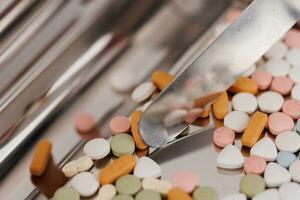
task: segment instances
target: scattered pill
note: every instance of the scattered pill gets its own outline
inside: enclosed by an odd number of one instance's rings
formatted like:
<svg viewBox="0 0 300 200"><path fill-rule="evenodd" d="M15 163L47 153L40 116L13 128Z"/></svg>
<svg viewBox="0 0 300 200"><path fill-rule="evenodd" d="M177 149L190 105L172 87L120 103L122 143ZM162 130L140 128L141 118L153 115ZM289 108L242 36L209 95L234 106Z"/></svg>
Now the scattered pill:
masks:
<svg viewBox="0 0 300 200"><path fill-rule="evenodd" d="M184 117L184 121L189 124L193 122L198 118L201 117L203 110L202 108L193 108L189 110L188 111L188 112L186 116Z"/></svg>
<svg viewBox="0 0 300 200"><path fill-rule="evenodd" d="M198 188L193 192L193 199L196 200L219 200L219 196L217 192L214 188L207 186L203 186Z"/></svg>
<svg viewBox="0 0 300 200"><path fill-rule="evenodd" d="M183 122L188 113L188 111L184 109L175 109L177 110L172 110L171 112L167 114L163 120L163 122L166 127L170 127L174 126Z"/></svg>
<svg viewBox="0 0 300 200"><path fill-rule="evenodd" d="M31 175L37 176L41 176L44 172L47 166L49 160L51 156L51 152L52 146L51 142L47 140L40 140L37 144L36 146L34 155L30 165L30 171Z"/></svg>
<svg viewBox="0 0 300 200"><path fill-rule="evenodd" d="M296 100L300 101L300 83L296 84L293 88L291 92L291 98Z"/></svg>
<svg viewBox="0 0 300 200"><path fill-rule="evenodd" d="M280 42L275 43L265 54L264 56L268 59L275 58L283 58L286 54L288 50L288 48L285 43L281 42L283 41L278 41Z"/></svg>
<svg viewBox="0 0 300 200"><path fill-rule="evenodd" d="M279 193L277 189L270 189L266 190L259 194L255 196L254 197L252 200L280 200L280 198Z"/></svg>
<svg viewBox="0 0 300 200"><path fill-rule="evenodd" d="M286 183L280 186L279 190L280 198L282 200L298 200L300 195L300 185L296 183L290 182L288 183Z"/></svg>
<svg viewBox="0 0 300 200"><path fill-rule="evenodd" d="M112 118L110 122L109 121L109 126L112 131L114 134L121 133L125 133L129 131L130 129L130 121L127 117L123 116L117 116L113 118Z"/></svg>
<svg viewBox="0 0 300 200"><path fill-rule="evenodd" d="M74 189L71 187L70 187L64 186L66 187L62 187L58 189L55 193L53 197L53 200L80 200L80 196L78 192Z"/></svg>
<svg viewBox="0 0 300 200"><path fill-rule="evenodd" d="M275 77L272 82L271 84L271 88L269 88L273 91L277 92L282 95L288 95L291 91L294 84L292 80L290 78L283 76L281 77Z"/></svg>
<svg viewBox="0 0 300 200"><path fill-rule="evenodd" d="M248 198L252 198L256 195L257 195L265 190L266 184L264 180L261 176L253 174L249 174L242 177L242 179L240 181L240 192L244 193Z"/></svg>
<svg viewBox="0 0 300 200"><path fill-rule="evenodd" d="M272 75L268 72L260 70L255 71L251 76L251 80L252 79L257 83L259 91L260 90L264 90L268 89L272 81Z"/></svg>
<svg viewBox="0 0 300 200"><path fill-rule="evenodd" d="M62 171L66 177L71 177L77 174L78 172L77 168L76 167L77 165L75 160L73 161L71 161L67 163L63 166Z"/></svg>
<svg viewBox="0 0 300 200"><path fill-rule="evenodd" d="M249 120L249 116L244 112L238 111L234 111L227 114L224 119L224 126L225 126L233 130L238 133L240 133L244 131L248 124L250 119Z"/></svg>
<svg viewBox="0 0 300 200"><path fill-rule="evenodd" d="M275 143L278 149L282 151L285 151L293 153L298 152L296 151L300 150L300 135L293 131L286 131L281 133L276 137L275 142Z"/></svg>
<svg viewBox="0 0 300 200"><path fill-rule="evenodd" d="M136 88L134 90L132 93L131 97L134 101L138 102L142 102L149 98L153 93L156 89L152 82L144 82Z"/></svg>
<svg viewBox="0 0 300 200"><path fill-rule="evenodd" d="M198 175L192 172L185 171L182 171L178 172L172 176L171 181L173 186L179 188L188 193L192 192L196 187L198 187L200 183Z"/></svg>
<svg viewBox="0 0 300 200"><path fill-rule="evenodd" d="M136 111L131 114L131 130L133 138L137 148L140 149L145 149L149 146L142 140L140 133L139 128L139 122L141 118L143 113L140 111Z"/></svg>
<svg viewBox="0 0 300 200"><path fill-rule="evenodd" d="M93 195L98 189L99 187L99 183L93 174L89 172L81 172L73 177L71 180L71 185L81 196L86 197Z"/></svg>
<svg viewBox="0 0 300 200"><path fill-rule="evenodd" d="M251 76L255 71L256 69L256 64L251 65L249 68L248 68L246 72L244 72L242 76L247 77Z"/></svg>
<svg viewBox="0 0 300 200"><path fill-rule="evenodd" d="M178 188L172 188L168 193L167 195L168 199L169 200L193 200L193 198L191 197L186 193L182 190Z"/></svg>
<svg viewBox="0 0 300 200"><path fill-rule="evenodd" d="M258 99L258 105L260 110L266 113L271 113L276 112L280 110L284 102L284 98L279 93L270 91L267 91L258 96L257 101Z"/></svg>
<svg viewBox="0 0 300 200"><path fill-rule="evenodd" d="M247 200L247 199L246 195L242 193L237 193L239 194L233 194L222 198L221 200Z"/></svg>
<svg viewBox="0 0 300 200"><path fill-rule="evenodd" d="M161 198L160 194L152 190L143 190L141 191L136 195L135 200L161 200Z"/></svg>
<svg viewBox="0 0 300 200"><path fill-rule="evenodd" d="M133 154L133 153L135 149L135 144L133 139L131 135L125 134L116 134L118 135L114 135L111 139L110 144L112 152L115 156L119 157L124 155Z"/></svg>
<svg viewBox="0 0 300 200"><path fill-rule="evenodd" d="M300 48L291 48L293 49L289 49L286 56L286 59L289 64L294 67L299 67L300 65Z"/></svg>
<svg viewBox="0 0 300 200"><path fill-rule="evenodd" d="M110 145L108 141L102 138L97 138L92 140L91 140L85 144L84 149L84 153L88 156L94 160L98 160L103 158L107 156L109 154L110 150Z"/></svg>
<svg viewBox="0 0 300 200"><path fill-rule="evenodd" d="M93 166L93 162L91 158L88 156L83 156L75 160L71 161L67 163L63 166L62 171L66 177L71 177L79 173L80 172L86 171L92 167Z"/></svg>
<svg viewBox="0 0 300 200"><path fill-rule="evenodd" d="M294 119L296 119L300 118L300 101L291 99L290 100L286 100L283 105L282 110L285 113Z"/></svg>
<svg viewBox="0 0 300 200"><path fill-rule="evenodd" d="M277 149L274 143L269 137L266 137L260 140L252 147L250 151L250 155L253 155L258 156L263 158L267 161L273 161L276 159L278 152L277 154Z"/></svg>
<svg viewBox="0 0 300 200"><path fill-rule="evenodd" d="M258 104L257 106L257 101L256 97L252 94L251 93L241 92L242 93L238 93L232 97L232 103L234 110L239 111L241 111L250 114L256 111Z"/></svg>
<svg viewBox="0 0 300 200"><path fill-rule="evenodd" d="M127 92L135 87L137 83L136 80L137 80L132 72L128 70L118 70L111 74L109 78L109 82L112 88L118 92Z"/></svg>
<svg viewBox="0 0 300 200"><path fill-rule="evenodd" d="M240 77L229 89L229 91L233 93L246 92L256 95L258 91L258 87L257 83L253 80L249 78L245 77Z"/></svg>
<svg viewBox="0 0 300 200"><path fill-rule="evenodd" d="M244 170L246 173L247 174L252 174L261 175L265 171L267 164L264 158L257 156L251 156L247 158L246 159L244 165Z"/></svg>
<svg viewBox="0 0 300 200"><path fill-rule="evenodd" d="M218 119L224 119L224 117L228 114L229 110L229 101L227 92L223 92L216 100L212 105L213 112L214 116Z"/></svg>
<svg viewBox="0 0 300 200"><path fill-rule="evenodd" d="M300 160L296 160L290 165L289 170L291 174L292 178L293 181L296 182L300 183Z"/></svg>
<svg viewBox="0 0 300 200"><path fill-rule="evenodd" d="M217 165L219 168L228 169L238 169L242 167L243 167L245 159L244 158L239 149L233 145L229 145L220 151L217 157Z"/></svg>
<svg viewBox="0 0 300 200"><path fill-rule="evenodd" d="M268 60L265 64L265 65L262 66L264 70L265 70L270 73L273 77L286 76L288 74L290 67L289 63L286 60L273 58L273 59Z"/></svg>
<svg viewBox="0 0 300 200"><path fill-rule="evenodd" d="M79 114L78 114L75 120L75 128L78 133L82 135L86 135L91 133L95 130L96 126L96 123L94 117L89 113L81 113Z"/></svg>
<svg viewBox="0 0 300 200"><path fill-rule="evenodd" d="M284 41L286 45L290 48L300 48L300 40L299 42L300 35L300 31L299 31L295 29L292 29L288 31L285 36Z"/></svg>
<svg viewBox="0 0 300 200"><path fill-rule="evenodd" d="M117 192L121 194L134 195L141 189L141 183L139 178L133 175L125 175L121 177L116 181L116 186Z"/></svg>
<svg viewBox="0 0 300 200"><path fill-rule="evenodd" d="M110 184L108 184L101 186L101 188L99 190L97 197L99 200L111 199L116 196L117 192L116 187L114 185Z"/></svg>
<svg viewBox="0 0 300 200"><path fill-rule="evenodd" d="M164 195L166 195L169 191L169 190L173 188L173 185L169 182L164 180L160 180L156 178L150 177L148 178L144 178L142 182L142 185L143 189L146 189L155 191L160 193Z"/></svg>
<svg viewBox="0 0 300 200"><path fill-rule="evenodd" d="M161 169L159 165L153 160L151 158L145 157L141 157L137 162L137 163L134 169L134 173L133 174L139 178L144 178L153 177L157 178L161 176Z"/></svg>
<svg viewBox="0 0 300 200"><path fill-rule="evenodd" d="M235 138L235 134L234 131L227 127L219 127L214 131L213 140L216 145L223 148L228 145L233 144Z"/></svg>
<svg viewBox="0 0 300 200"><path fill-rule="evenodd" d="M278 154L278 155L276 159L277 163L282 166L286 168L287 168L291 165L290 164L294 162L295 159L296 161L296 157L293 153L285 151L280 151Z"/></svg>
<svg viewBox="0 0 300 200"><path fill-rule="evenodd" d="M153 84L160 90L166 89L164 88L169 85L173 79L173 76L172 76L168 73L162 70L157 70L153 72L151 79Z"/></svg>
<svg viewBox="0 0 300 200"><path fill-rule="evenodd" d="M289 171L285 168L276 163L272 162L268 163L268 164L264 174L264 178L267 186L270 187L277 187L291 180L291 175Z"/></svg>
<svg viewBox="0 0 300 200"><path fill-rule="evenodd" d="M275 135L277 135L285 131L292 130L294 126L294 122L292 118L288 115L284 113L280 112L275 112L271 114L268 119L268 127L271 133Z"/></svg>
<svg viewBox="0 0 300 200"><path fill-rule="evenodd" d="M290 69L289 73L289 77L292 81L296 83L300 83L300 62L298 67L294 67Z"/></svg>
<svg viewBox="0 0 300 200"><path fill-rule="evenodd" d="M113 197L113 199L111 200L133 200L135 199L131 196L122 194L118 194L117 196Z"/></svg>

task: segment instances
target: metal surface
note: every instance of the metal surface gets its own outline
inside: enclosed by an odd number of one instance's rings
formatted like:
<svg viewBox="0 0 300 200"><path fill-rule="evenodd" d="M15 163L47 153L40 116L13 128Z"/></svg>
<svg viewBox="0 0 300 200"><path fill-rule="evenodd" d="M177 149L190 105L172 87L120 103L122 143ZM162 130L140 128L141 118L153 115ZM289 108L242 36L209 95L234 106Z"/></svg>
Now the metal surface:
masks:
<svg viewBox="0 0 300 200"><path fill-rule="evenodd" d="M153 147L159 147L173 139L185 129L189 126L182 120L169 126L164 122L177 105L183 103L189 108L203 108L211 104L218 96L221 92L225 90L244 72L254 63L277 41L295 24L300 17L300 0L256 0L250 5L234 23L221 34L206 51L202 54L159 95L145 112L140 123L140 129L142 137L147 144Z"/></svg>

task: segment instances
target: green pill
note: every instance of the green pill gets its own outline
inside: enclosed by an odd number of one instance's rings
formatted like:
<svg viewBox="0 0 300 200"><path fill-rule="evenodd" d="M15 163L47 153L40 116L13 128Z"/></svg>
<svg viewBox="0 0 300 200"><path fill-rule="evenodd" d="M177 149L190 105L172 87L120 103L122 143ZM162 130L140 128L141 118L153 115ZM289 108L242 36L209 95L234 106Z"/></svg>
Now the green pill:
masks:
<svg viewBox="0 0 300 200"><path fill-rule="evenodd" d="M137 194L135 199L138 200L161 200L161 197L159 193L152 190L143 190L141 191Z"/></svg>
<svg viewBox="0 0 300 200"><path fill-rule="evenodd" d="M58 189L55 193L53 197L53 200L80 200L80 196L78 192L74 189L71 187L62 187Z"/></svg>
<svg viewBox="0 0 300 200"><path fill-rule="evenodd" d="M251 198L260 193L264 191L265 189L265 182L263 178L261 176L252 174L247 174L249 175L245 175L240 181L240 192L244 193L248 198Z"/></svg>
<svg viewBox="0 0 300 200"><path fill-rule="evenodd" d="M125 155L132 154L135 150L135 144L133 139L132 136L131 136L127 134L118 134L114 136L111 139L110 146L111 144L111 149L114 155L118 157Z"/></svg>
<svg viewBox="0 0 300 200"><path fill-rule="evenodd" d="M205 186L201 187L200 187L196 189L193 193L193 199L196 200L219 200L219 196L216 190L211 187Z"/></svg>
<svg viewBox="0 0 300 200"><path fill-rule="evenodd" d="M116 188L118 192L118 193L122 194L133 195L137 193L141 188L141 183L140 179L133 175L127 175L120 177L116 182Z"/></svg>
<svg viewBox="0 0 300 200"><path fill-rule="evenodd" d="M120 194L114 197L113 198L112 200L133 200L135 199L131 196L122 194Z"/></svg>

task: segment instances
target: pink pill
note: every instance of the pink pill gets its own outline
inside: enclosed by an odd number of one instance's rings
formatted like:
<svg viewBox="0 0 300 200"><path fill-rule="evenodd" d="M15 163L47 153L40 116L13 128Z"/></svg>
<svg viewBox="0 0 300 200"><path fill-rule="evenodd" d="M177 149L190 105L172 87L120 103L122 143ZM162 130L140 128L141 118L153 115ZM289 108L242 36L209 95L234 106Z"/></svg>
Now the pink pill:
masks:
<svg viewBox="0 0 300 200"><path fill-rule="evenodd" d="M234 131L227 127L221 127L219 128L218 128L214 131L213 140L216 145L223 148L224 147L230 144L233 144L235 138L235 134Z"/></svg>
<svg viewBox="0 0 300 200"><path fill-rule="evenodd" d="M285 113L294 119L296 119L300 118L300 101L296 100L289 99L291 100L286 100L283 105L282 110Z"/></svg>
<svg viewBox="0 0 300 200"><path fill-rule="evenodd" d="M299 31L295 29L291 29L286 35L284 40L287 46L291 48L300 48L300 31Z"/></svg>
<svg viewBox="0 0 300 200"><path fill-rule="evenodd" d="M181 172L177 172L171 179L172 185L173 183L173 187L177 187L188 193L191 193L195 188L199 186L200 181L199 180L199 176L196 174L192 172L183 171Z"/></svg>
<svg viewBox="0 0 300 200"><path fill-rule="evenodd" d="M271 85L271 90L272 90L281 94L282 95L288 95L291 91L293 87L294 83L293 82L290 78L283 76L281 77L275 77L272 82Z"/></svg>
<svg viewBox="0 0 300 200"><path fill-rule="evenodd" d="M244 170L246 174L253 174L260 175L265 171L267 164L265 160L261 157L257 156L249 156L245 161L244 166Z"/></svg>
<svg viewBox="0 0 300 200"><path fill-rule="evenodd" d="M251 76L251 80L252 79L258 84L258 88L261 90L266 90L270 85L272 80L272 76L269 72L261 71L263 70L259 70L255 71Z"/></svg>
<svg viewBox="0 0 300 200"><path fill-rule="evenodd" d="M76 117L75 122L75 127L76 131L80 134L88 134L92 132L95 129L96 125L94 118L90 113L81 113Z"/></svg>
<svg viewBox="0 0 300 200"><path fill-rule="evenodd" d="M280 112L275 112L271 114L268 119L268 126L269 130L272 134L277 135L285 131L292 130L294 126L294 122L292 118L288 115L284 113Z"/></svg>
<svg viewBox="0 0 300 200"><path fill-rule="evenodd" d="M109 126L111 130L113 133L114 134L120 133L124 133L128 132L131 126L130 120L126 117L122 116L117 116L113 118L112 118L110 122L109 121Z"/></svg>

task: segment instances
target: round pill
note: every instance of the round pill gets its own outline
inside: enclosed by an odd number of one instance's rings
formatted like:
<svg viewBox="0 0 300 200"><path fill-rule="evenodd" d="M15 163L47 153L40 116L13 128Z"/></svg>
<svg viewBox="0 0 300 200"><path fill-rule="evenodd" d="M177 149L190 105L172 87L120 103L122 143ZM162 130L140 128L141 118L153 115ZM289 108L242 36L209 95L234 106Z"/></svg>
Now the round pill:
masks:
<svg viewBox="0 0 300 200"><path fill-rule="evenodd" d="M143 83L137 87L136 87L132 93L131 97L134 101L138 102L142 102L149 98L153 93L156 89L152 82L146 82L144 83Z"/></svg>
<svg viewBox="0 0 300 200"><path fill-rule="evenodd" d="M90 113L81 113L76 117L75 122L75 127L76 131L80 134L87 134L94 130L94 129L96 125L94 118Z"/></svg>
<svg viewBox="0 0 300 200"><path fill-rule="evenodd" d="M263 66L263 69L270 73L274 77L282 76L286 76L288 74L290 67L289 63L286 60L273 58L273 59L268 60Z"/></svg>
<svg viewBox="0 0 300 200"><path fill-rule="evenodd" d="M271 114L268 119L268 127L271 133L275 135L277 135L285 131L292 130L294 126L294 122L292 118L286 114L281 112L275 112Z"/></svg>
<svg viewBox="0 0 300 200"><path fill-rule="evenodd" d="M300 183L300 160L296 160L292 163L291 164L289 168L289 170L292 176L292 180L296 182Z"/></svg>
<svg viewBox="0 0 300 200"><path fill-rule="evenodd" d="M133 73L129 70L118 70L120 71L116 71L110 75L109 80L109 82L112 88L118 92L127 92L133 88L134 88L137 83Z"/></svg>
<svg viewBox="0 0 300 200"><path fill-rule="evenodd" d="M238 111L234 111L227 114L224 119L224 126L225 126L233 130L238 133L240 133L244 131L247 126L250 119L248 115L244 112Z"/></svg>
<svg viewBox="0 0 300 200"><path fill-rule="evenodd" d="M214 188L207 186L203 186L198 188L193 192L193 199L196 200L219 200L219 196L217 192Z"/></svg>
<svg viewBox="0 0 300 200"><path fill-rule="evenodd" d="M110 122L109 121L109 126L111 130L114 134L119 133L125 133L129 131L130 129L130 121L127 117L123 116L117 116L113 118L112 118Z"/></svg>
<svg viewBox="0 0 300 200"><path fill-rule="evenodd" d="M264 138L260 140L252 147L250 151L250 155L253 155L258 156L263 158L267 161L273 161L276 159L277 155L277 149L273 141L268 137L264 137Z"/></svg>
<svg viewBox="0 0 300 200"><path fill-rule="evenodd" d="M85 144L84 149L84 153L88 156L95 160L101 159L105 157L109 154L110 150L110 145L108 141L102 138L98 138L91 140Z"/></svg>
<svg viewBox="0 0 300 200"><path fill-rule="evenodd" d="M100 199L111 199L115 196L116 196L117 191L116 190L115 186L111 184L105 184L107 185L103 185L99 190L97 197Z"/></svg>
<svg viewBox="0 0 300 200"><path fill-rule="evenodd" d="M293 153L285 151L280 151L278 154L278 155L276 159L277 163L282 166L286 168L288 168L293 161L296 160L296 156Z"/></svg>
<svg viewBox="0 0 300 200"><path fill-rule="evenodd" d="M251 80L252 79L258 84L258 88L261 90L265 90L268 89L271 83L272 79L272 75L268 72L260 70L255 71L251 76Z"/></svg>
<svg viewBox="0 0 300 200"><path fill-rule="evenodd" d="M141 183L140 179L135 176L131 175L127 175L120 177L116 182L116 188L119 194L135 195L141 188Z"/></svg>
<svg viewBox="0 0 300 200"><path fill-rule="evenodd" d="M299 83L295 85L294 86L291 92L291 98L296 100L300 101L300 84Z"/></svg>
<svg viewBox="0 0 300 200"><path fill-rule="evenodd" d="M135 148L135 144L133 139L132 136L131 136L127 134L119 134L114 136L113 136L110 143L112 151L115 156L119 157L123 155L131 154L134 152Z"/></svg>
<svg viewBox="0 0 300 200"><path fill-rule="evenodd" d="M280 198L279 193L277 189L270 189L266 190L261 193L260 193L253 198L252 200L280 200Z"/></svg>
<svg viewBox="0 0 300 200"><path fill-rule="evenodd" d="M265 170L267 165L266 160L261 157L257 156L251 156L247 158L246 159L244 165L244 171L248 174L254 174L261 175Z"/></svg>
<svg viewBox="0 0 300 200"><path fill-rule="evenodd" d="M155 177L156 178L161 176L161 169L159 165L153 160L151 158L147 157L143 156L145 157L142 157L138 160L136 165L134 169L134 173L133 174L139 178Z"/></svg>
<svg viewBox="0 0 300 200"><path fill-rule="evenodd" d="M292 99L290 100L286 100L283 105L282 110L285 113L294 119L296 119L300 118L300 101L296 100L292 100Z"/></svg>
<svg viewBox="0 0 300 200"><path fill-rule="evenodd" d="M73 177L71 180L71 186L78 191L81 196L86 197L93 195L98 189L99 187L99 183L93 174L89 172L81 172Z"/></svg>
<svg viewBox="0 0 300 200"><path fill-rule="evenodd" d="M182 172L178 172L172 176L171 181L173 185L173 187L177 187L188 193L192 192L195 188L199 186L200 181L199 180L199 176L193 172L181 171Z"/></svg>
<svg viewBox="0 0 300 200"><path fill-rule="evenodd" d="M286 59L289 63L291 66L296 67L300 67L300 48L293 48L289 50L288 51L286 57Z"/></svg>
<svg viewBox="0 0 300 200"><path fill-rule="evenodd" d="M256 195L264 191L266 186L265 183L264 179L261 176L253 174L249 174L242 177L242 179L240 181L240 192L244 193L248 198L252 198Z"/></svg>
<svg viewBox="0 0 300 200"><path fill-rule="evenodd" d="M131 196L122 194L118 194L117 196L113 197L113 199L111 200L133 200L135 199Z"/></svg>
<svg viewBox="0 0 300 200"><path fill-rule="evenodd" d="M290 48L300 48L300 40L299 42L300 35L300 31L299 31L295 29L290 29L292 30L289 30L285 36L284 41L286 45Z"/></svg>
<svg viewBox="0 0 300 200"><path fill-rule="evenodd" d="M235 138L235 134L234 131L227 127L219 127L214 131L213 140L216 145L223 148L228 145L231 144L233 144Z"/></svg>
<svg viewBox="0 0 300 200"><path fill-rule="evenodd" d="M288 74L290 79L294 82L296 83L300 83L300 62L298 67L294 67L290 69L289 74Z"/></svg>
<svg viewBox="0 0 300 200"><path fill-rule="evenodd" d="M298 152L296 151L300 150L300 135L293 131L286 131L281 133L276 137L275 142L275 143L278 149L282 151L285 151L293 153Z"/></svg>
<svg viewBox="0 0 300 200"><path fill-rule="evenodd" d="M81 156L83 157L79 157L76 161L76 168L78 172L81 172L89 170L93 165L94 164L91 158L92 157L86 156Z"/></svg>
<svg viewBox="0 0 300 200"><path fill-rule="evenodd" d="M66 187L62 187L58 189L55 193L53 197L53 200L80 200L80 196L78 192L74 189L71 187L70 187L64 186Z"/></svg>
<svg viewBox="0 0 300 200"><path fill-rule="evenodd" d="M288 182L290 183L286 183L280 186L279 190L280 198L282 200L298 200L300 195L300 184L295 183L291 182Z"/></svg>
<svg viewBox="0 0 300 200"><path fill-rule="evenodd" d="M264 56L269 59L274 58L282 58L286 55L288 48L286 44L281 41L280 41L276 43L266 52Z"/></svg>
<svg viewBox="0 0 300 200"><path fill-rule="evenodd" d="M267 91L258 96L257 101L258 99L258 105L260 110L266 113L271 113L276 112L280 110L284 102L284 98L279 93L270 91Z"/></svg>
<svg viewBox="0 0 300 200"><path fill-rule="evenodd" d="M236 146L232 145L227 145L225 148L220 151L217 157L217 165L219 168L228 169L238 169L242 167L243 167L245 159L244 158L241 152Z"/></svg>
<svg viewBox="0 0 300 200"><path fill-rule="evenodd" d="M161 198L160 194L152 190L143 190L141 191L136 195L135 200L161 200Z"/></svg>
<svg viewBox="0 0 300 200"><path fill-rule="evenodd" d="M257 101L256 97L252 94L251 93L241 92L242 93L238 93L232 97L232 103L234 110L239 111L241 111L250 114L256 111L257 107Z"/></svg>
<svg viewBox="0 0 300 200"><path fill-rule="evenodd" d="M271 88L270 89L276 92L277 92L282 95L288 95L291 91L294 84L292 80L289 78L284 76L282 77L275 77L272 82L271 84Z"/></svg>
<svg viewBox="0 0 300 200"><path fill-rule="evenodd" d="M268 164L264 174L264 178L267 186L270 187L277 187L291 180L291 175L287 169L274 162L273 162L268 163Z"/></svg>

